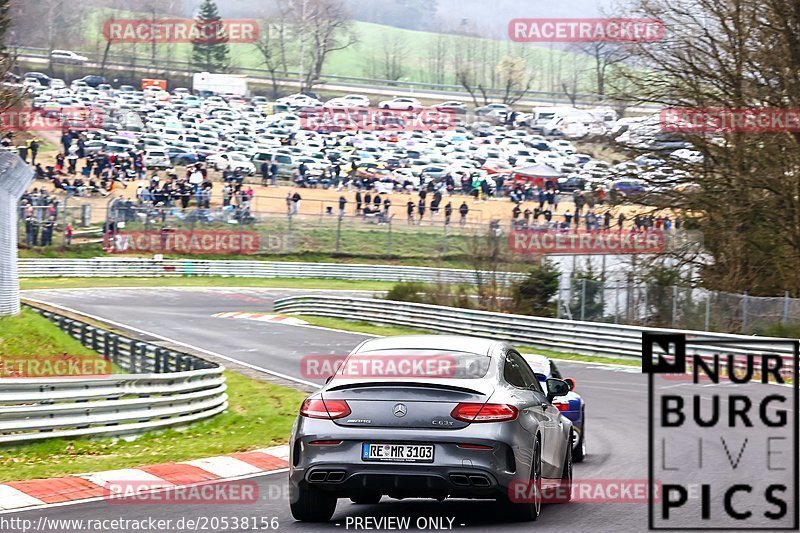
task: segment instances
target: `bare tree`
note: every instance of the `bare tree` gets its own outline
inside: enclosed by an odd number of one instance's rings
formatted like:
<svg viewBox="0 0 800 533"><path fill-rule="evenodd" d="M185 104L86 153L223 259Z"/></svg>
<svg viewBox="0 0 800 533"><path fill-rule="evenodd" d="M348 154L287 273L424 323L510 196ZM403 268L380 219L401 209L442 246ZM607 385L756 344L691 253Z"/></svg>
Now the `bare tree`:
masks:
<svg viewBox="0 0 800 533"><path fill-rule="evenodd" d="M448 43L448 36L442 33L436 33L434 36L430 37L429 44L426 48L428 52L427 60L428 70L430 74L430 82L437 84L444 84L447 63Z"/></svg>
<svg viewBox="0 0 800 533"><path fill-rule="evenodd" d="M380 69L381 75L384 79L392 81L397 81L406 75L408 71L408 44L405 38L402 34L395 34L391 36L383 36L379 51L380 57Z"/></svg>
<svg viewBox="0 0 800 533"><path fill-rule="evenodd" d="M496 71L498 83L502 92L502 102L510 105L515 103L524 97L527 91L529 91L533 82L533 78L524 59L519 57L513 57L507 56L500 61L495 70Z"/></svg>
<svg viewBox="0 0 800 533"><path fill-rule="evenodd" d="M713 261L700 266L704 283L708 288L762 295L782 294L785 289L795 296L800 295L800 195L800 131L780 127L777 131L742 131L684 132L677 137L690 143L704 157L697 164L670 162L686 173L686 187L662 183L661 203L677 207L704 236L704 248ZM751 110L769 109L794 110L800 108L800 2L783 0L740 0L729 2L713 0L639 0L636 16L660 19L669 31L662 42L636 44L631 67L622 71L633 90L626 97L675 108ZM661 120L661 132L671 129Z"/></svg>
<svg viewBox="0 0 800 533"><path fill-rule="evenodd" d="M592 58L595 77L596 93L602 100L606 93L606 82L607 76L611 67L624 61L629 55L630 51L629 47L623 44L608 42L599 42L581 43L574 45L574 49L588 55Z"/></svg>
<svg viewBox="0 0 800 533"><path fill-rule="evenodd" d="M262 22L262 30L256 45L262 56L263 63L269 73L272 86L272 97L276 99L279 93L278 84L279 75L286 76L288 72L287 63L287 37L291 31L289 18L290 12L287 2L279 2L277 11L271 15L264 18Z"/></svg>
<svg viewBox="0 0 800 533"><path fill-rule="evenodd" d="M292 3L296 24L296 30L302 37L301 45L305 45L306 36L311 40L310 45L305 50L301 50L301 64L304 64L307 56L311 66L303 74L303 88L308 89L319 83L325 63L331 53L345 49L357 43L358 39L352 28L352 21L345 7L343 0L300 0Z"/></svg>

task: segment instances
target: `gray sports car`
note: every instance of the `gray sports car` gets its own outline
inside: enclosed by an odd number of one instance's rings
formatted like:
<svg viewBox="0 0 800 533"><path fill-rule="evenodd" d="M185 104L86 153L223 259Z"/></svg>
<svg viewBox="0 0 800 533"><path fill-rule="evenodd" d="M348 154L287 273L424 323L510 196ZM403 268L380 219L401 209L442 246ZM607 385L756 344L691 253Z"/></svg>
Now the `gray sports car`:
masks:
<svg viewBox="0 0 800 533"><path fill-rule="evenodd" d="M467 337L424 335L371 339L357 346L324 387L304 400L292 432L290 465L291 511L297 521L328 521L334 514L338 498L349 498L356 504L376 504L384 495L394 498L468 498L497 499L504 515L519 520L537 520L542 507L542 478L556 479L565 488L559 501L568 501L572 474L572 425L551 402L554 398L569 393L569 385L560 379L547 379L547 394L526 361L507 343Z"/></svg>

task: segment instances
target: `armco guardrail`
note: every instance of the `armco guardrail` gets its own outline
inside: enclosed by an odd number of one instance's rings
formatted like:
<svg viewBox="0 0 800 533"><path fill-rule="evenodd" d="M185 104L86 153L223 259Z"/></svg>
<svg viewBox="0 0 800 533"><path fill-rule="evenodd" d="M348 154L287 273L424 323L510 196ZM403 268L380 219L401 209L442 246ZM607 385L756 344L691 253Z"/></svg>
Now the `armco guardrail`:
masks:
<svg viewBox="0 0 800 533"><path fill-rule="evenodd" d="M694 341L706 340L725 344L725 352L735 356L759 353L778 353L784 357L792 357L792 350L787 346L770 345L765 341L786 339L757 338L766 342L762 345L752 343L754 337L701 332L648 328L602 323L564 320L472 310L378 299L323 296L296 296L275 301L274 310L281 313L314 315L364 321L381 324L406 326L441 332L504 340L537 348L577 354L641 358L642 331L686 334ZM719 348L692 345L692 350L702 356L718 352ZM747 344L736 343L743 340L751 341Z"/></svg>
<svg viewBox="0 0 800 533"><path fill-rule="evenodd" d="M3 378L0 382L0 444L5 444L61 437L128 434L186 424L222 413L228 406L223 366L196 357L125 337L49 311L33 308L60 328L128 373L98 377L40 378Z"/></svg>
<svg viewBox="0 0 800 533"><path fill-rule="evenodd" d="M454 283L475 283L478 276L488 281L494 273L481 271L388 265L246 261L202 260L169 260L106 258L91 259L19 259L20 278L49 277L145 277L218 276L272 278L321 278L382 281L412 281ZM523 278L521 273L497 273L500 284Z"/></svg>

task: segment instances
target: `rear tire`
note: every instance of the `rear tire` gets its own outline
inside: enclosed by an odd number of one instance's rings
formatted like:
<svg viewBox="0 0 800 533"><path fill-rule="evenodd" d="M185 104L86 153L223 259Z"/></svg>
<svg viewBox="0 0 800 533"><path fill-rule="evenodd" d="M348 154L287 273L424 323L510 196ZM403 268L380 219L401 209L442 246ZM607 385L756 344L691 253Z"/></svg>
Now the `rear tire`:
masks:
<svg viewBox="0 0 800 533"><path fill-rule="evenodd" d="M382 494L368 494L350 498L352 503L361 505L372 504L378 504L382 498Z"/></svg>
<svg viewBox="0 0 800 533"><path fill-rule="evenodd" d="M538 436L534 444L533 463L529 483L533 486L527 491L529 498L533 498L533 501L515 502L510 500L507 493L502 496L499 500L502 508L501 512L512 521L536 521L541 514L542 496L542 479L541 446Z"/></svg>
<svg viewBox="0 0 800 533"><path fill-rule="evenodd" d="M316 488L302 485L296 489L297 498L290 505L292 515L297 521L312 522L328 522L332 517L335 511L337 502L337 498Z"/></svg>
<svg viewBox="0 0 800 533"><path fill-rule="evenodd" d="M586 455L585 430L585 412L583 412L581 417L582 423L581 431L578 433L579 441L575 447L573 455L573 462L581 462L585 459Z"/></svg>

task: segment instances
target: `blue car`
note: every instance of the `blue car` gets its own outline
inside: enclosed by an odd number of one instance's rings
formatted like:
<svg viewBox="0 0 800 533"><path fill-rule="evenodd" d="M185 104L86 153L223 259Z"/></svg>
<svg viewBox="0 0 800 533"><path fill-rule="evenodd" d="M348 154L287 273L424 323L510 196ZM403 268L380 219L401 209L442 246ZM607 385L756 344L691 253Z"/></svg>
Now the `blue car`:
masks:
<svg viewBox="0 0 800 533"><path fill-rule="evenodd" d="M586 456L585 417L585 402L580 395L575 392L575 381L571 378L563 378L555 363L546 356L537 354L521 354L536 375L542 386L546 388L546 379L551 378L563 379L570 385L571 391L566 395L554 399L553 405L557 407L563 416L571 421L575 430L573 437L573 447L572 458L574 462L582 462Z"/></svg>

